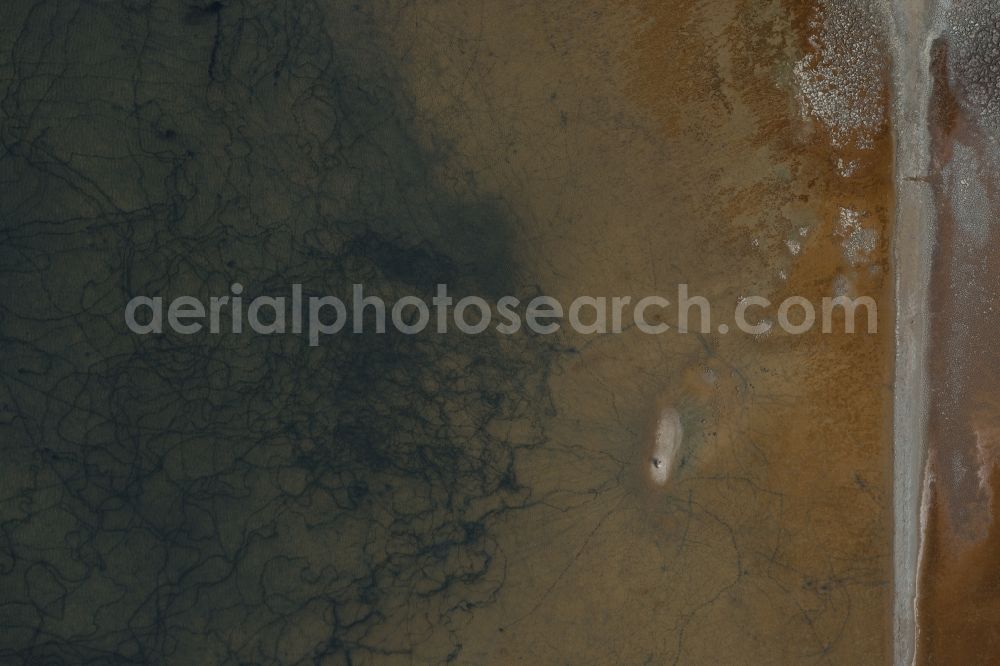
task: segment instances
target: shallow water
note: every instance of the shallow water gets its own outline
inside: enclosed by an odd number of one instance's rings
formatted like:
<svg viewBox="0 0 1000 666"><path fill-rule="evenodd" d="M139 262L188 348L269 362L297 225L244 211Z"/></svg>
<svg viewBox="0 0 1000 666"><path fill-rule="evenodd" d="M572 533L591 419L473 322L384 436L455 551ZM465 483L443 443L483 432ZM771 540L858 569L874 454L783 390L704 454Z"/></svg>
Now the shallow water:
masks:
<svg viewBox="0 0 1000 666"><path fill-rule="evenodd" d="M992 660L1000 651L1000 637L996 629L1000 614L1000 582L997 577L998 536L993 515L997 485L996 433L1000 424L994 379L1000 359L993 334L1000 312L997 294L996 228L997 200L996 159L997 123L995 62L998 30L994 14L972 4L956 7L945 16L945 29L932 48L933 93L930 112L932 145L931 182L934 189L937 226L931 297L932 322L930 411L924 534L918 603L918 663L974 663Z"/></svg>
<svg viewBox="0 0 1000 666"><path fill-rule="evenodd" d="M451 112L463 109L463 132L452 133L457 161L490 188L505 192L521 223L517 253L521 275L566 301L578 294L670 293L680 281L709 298L716 312L731 312L741 295L803 295L814 300L841 292L875 295L880 303L880 335L730 336L720 334L647 336L636 331L601 339L566 340L571 352L555 361L551 382L554 413L545 425L549 444L524 457L523 472L546 502L497 528L506 553L505 587L496 604L473 615L463 643L474 662L524 659L642 663L792 662L812 659L877 662L888 655L891 540L889 414L891 323L887 254L892 202L889 140L881 55L864 68L866 79L844 94L854 104L858 87L875 96L843 117L818 113L803 97L802 78L819 81L855 54L859 37L876 56L877 31L856 35L857 19L839 13L828 28L814 5L673 3L586 12L567 22L565 9L467 12L460 21L450 7L412 21L432 33L458 24L480 36L461 64L452 63L449 48L420 33L405 43L421 66L413 88L430 124L451 133ZM645 484L652 427L664 407L679 410L685 434L667 483Z"/></svg>
<svg viewBox="0 0 1000 666"><path fill-rule="evenodd" d="M139 1L100 5L11 3L2 22L3 252L0 540L0 659L6 663L353 663L877 663L889 660L891 632L892 151L883 20L869 3L668 0L645 3L302 3L293 11L265 1L185 7ZM683 282L727 324L742 297L869 295L878 303L878 333L832 334L645 333L633 327L618 335L332 336L317 348L293 337L132 336L120 323L125 301L139 293L217 295L238 279L250 298L301 282L310 293L344 293L358 280L387 296L430 294L438 281L462 295L668 296ZM655 457L666 473L650 481Z"/></svg>

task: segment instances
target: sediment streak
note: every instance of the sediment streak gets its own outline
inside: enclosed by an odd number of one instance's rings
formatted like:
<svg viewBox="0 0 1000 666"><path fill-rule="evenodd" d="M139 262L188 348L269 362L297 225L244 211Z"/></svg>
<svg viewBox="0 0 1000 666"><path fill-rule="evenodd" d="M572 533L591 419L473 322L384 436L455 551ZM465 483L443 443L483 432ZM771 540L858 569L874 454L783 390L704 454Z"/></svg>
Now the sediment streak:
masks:
<svg viewBox="0 0 1000 666"><path fill-rule="evenodd" d="M929 49L935 0L897 0L892 3L893 93L892 123L895 134L895 173L896 211L893 247L895 268L896 340L894 395L894 494L894 597L893 602L894 634L894 663L898 666L911 664L914 658L916 629L915 607L920 540L920 508L923 470L926 448L928 309L928 297L934 222L930 187L926 178L929 162L928 105L930 89L929 70Z"/></svg>

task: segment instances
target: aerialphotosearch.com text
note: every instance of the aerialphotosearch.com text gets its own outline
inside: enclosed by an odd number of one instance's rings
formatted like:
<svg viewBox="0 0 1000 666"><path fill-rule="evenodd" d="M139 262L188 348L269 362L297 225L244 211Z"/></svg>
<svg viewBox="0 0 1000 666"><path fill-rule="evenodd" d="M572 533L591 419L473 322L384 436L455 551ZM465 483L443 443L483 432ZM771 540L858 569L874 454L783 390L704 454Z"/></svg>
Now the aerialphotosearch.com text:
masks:
<svg viewBox="0 0 1000 666"><path fill-rule="evenodd" d="M540 335L552 335L565 326L580 334L620 333L633 327L644 334L657 335L672 331L728 334L733 326L724 322L713 326L712 308L707 298L689 293L688 284L678 284L674 300L660 295L632 296L579 296L566 307L557 298L542 295L523 301L511 295L500 298L493 304L477 295L454 299L445 284L438 284L429 304L422 297L407 295L388 303L377 295L366 294L362 284L354 284L348 300L334 295L304 296L302 284L292 284L289 296L259 295L251 299L245 298L242 284L233 283L228 294L210 297L207 303L194 296L179 296L165 303L162 296L137 296L128 301L124 312L126 325L135 335L163 334L165 321L170 331L183 335L251 332L258 335L305 334L311 346L319 345L322 337L347 332L384 334L390 325L401 334L446 333L453 327L464 334L477 335L492 327L501 334L514 335L525 329ZM762 296L741 296L727 320L740 332L754 336L766 336L776 327L794 336L818 329L823 333L854 333L857 315L863 313L868 335L877 330L877 305L869 296L849 296L823 297L818 305L803 297L792 296L775 305Z"/></svg>

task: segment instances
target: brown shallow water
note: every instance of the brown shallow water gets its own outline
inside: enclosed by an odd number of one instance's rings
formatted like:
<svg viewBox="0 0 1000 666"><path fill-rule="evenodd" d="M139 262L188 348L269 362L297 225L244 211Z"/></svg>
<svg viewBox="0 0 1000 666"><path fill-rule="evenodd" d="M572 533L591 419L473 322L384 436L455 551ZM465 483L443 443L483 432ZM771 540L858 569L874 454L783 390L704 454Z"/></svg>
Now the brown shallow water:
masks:
<svg viewBox="0 0 1000 666"><path fill-rule="evenodd" d="M667 294L683 281L728 318L743 295L804 296L814 303L840 289L878 299L878 335L677 335L647 336L634 330L600 339L570 337L552 378L554 412L546 430L551 444L526 456L521 474L549 492L547 503L503 525L507 583L496 604L472 616L463 642L473 662L672 663L879 663L888 659L891 586L890 388L892 326L888 253L892 204L890 128L883 117L842 132L801 109L794 67L821 41L816 3L666 3L506 9L416 11L413 36L404 41L415 62L412 86L431 127L440 122L456 143L457 162L504 196L523 221L518 257L522 273L565 302L580 294ZM678 409L686 430L676 469L663 488L645 483L650 422L664 404ZM845 208L878 238L860 260L845 248L855 230L841 224ZM431 38L439 32L476 35L460 60ZM870 63L877 82L887 64L881 57ZM877 87L873 107L884 108L885 91Z"/></svg>
<svg viewBox="0 0 1000 666"><path fill-rule="evenodd" d="M930 115L932 146L931 182L934 189L937 224L932 289L931 395L924 532L918 603L918 663L942 664L989 663L1000 653L1000 539L994 515L1000 480L996 465L1000 415L996 391L996 374L1000 361L994 333L1000 320L997 283L1000 267L995 250L999 241L992 220L996 219L996 174L991 139L995 135L996 119L982 102L995 83L983 76L982 53L988 52L996 27L963 32L964 16L958 15L949 33L935 41L931 61L933 81Z"/></svg>

